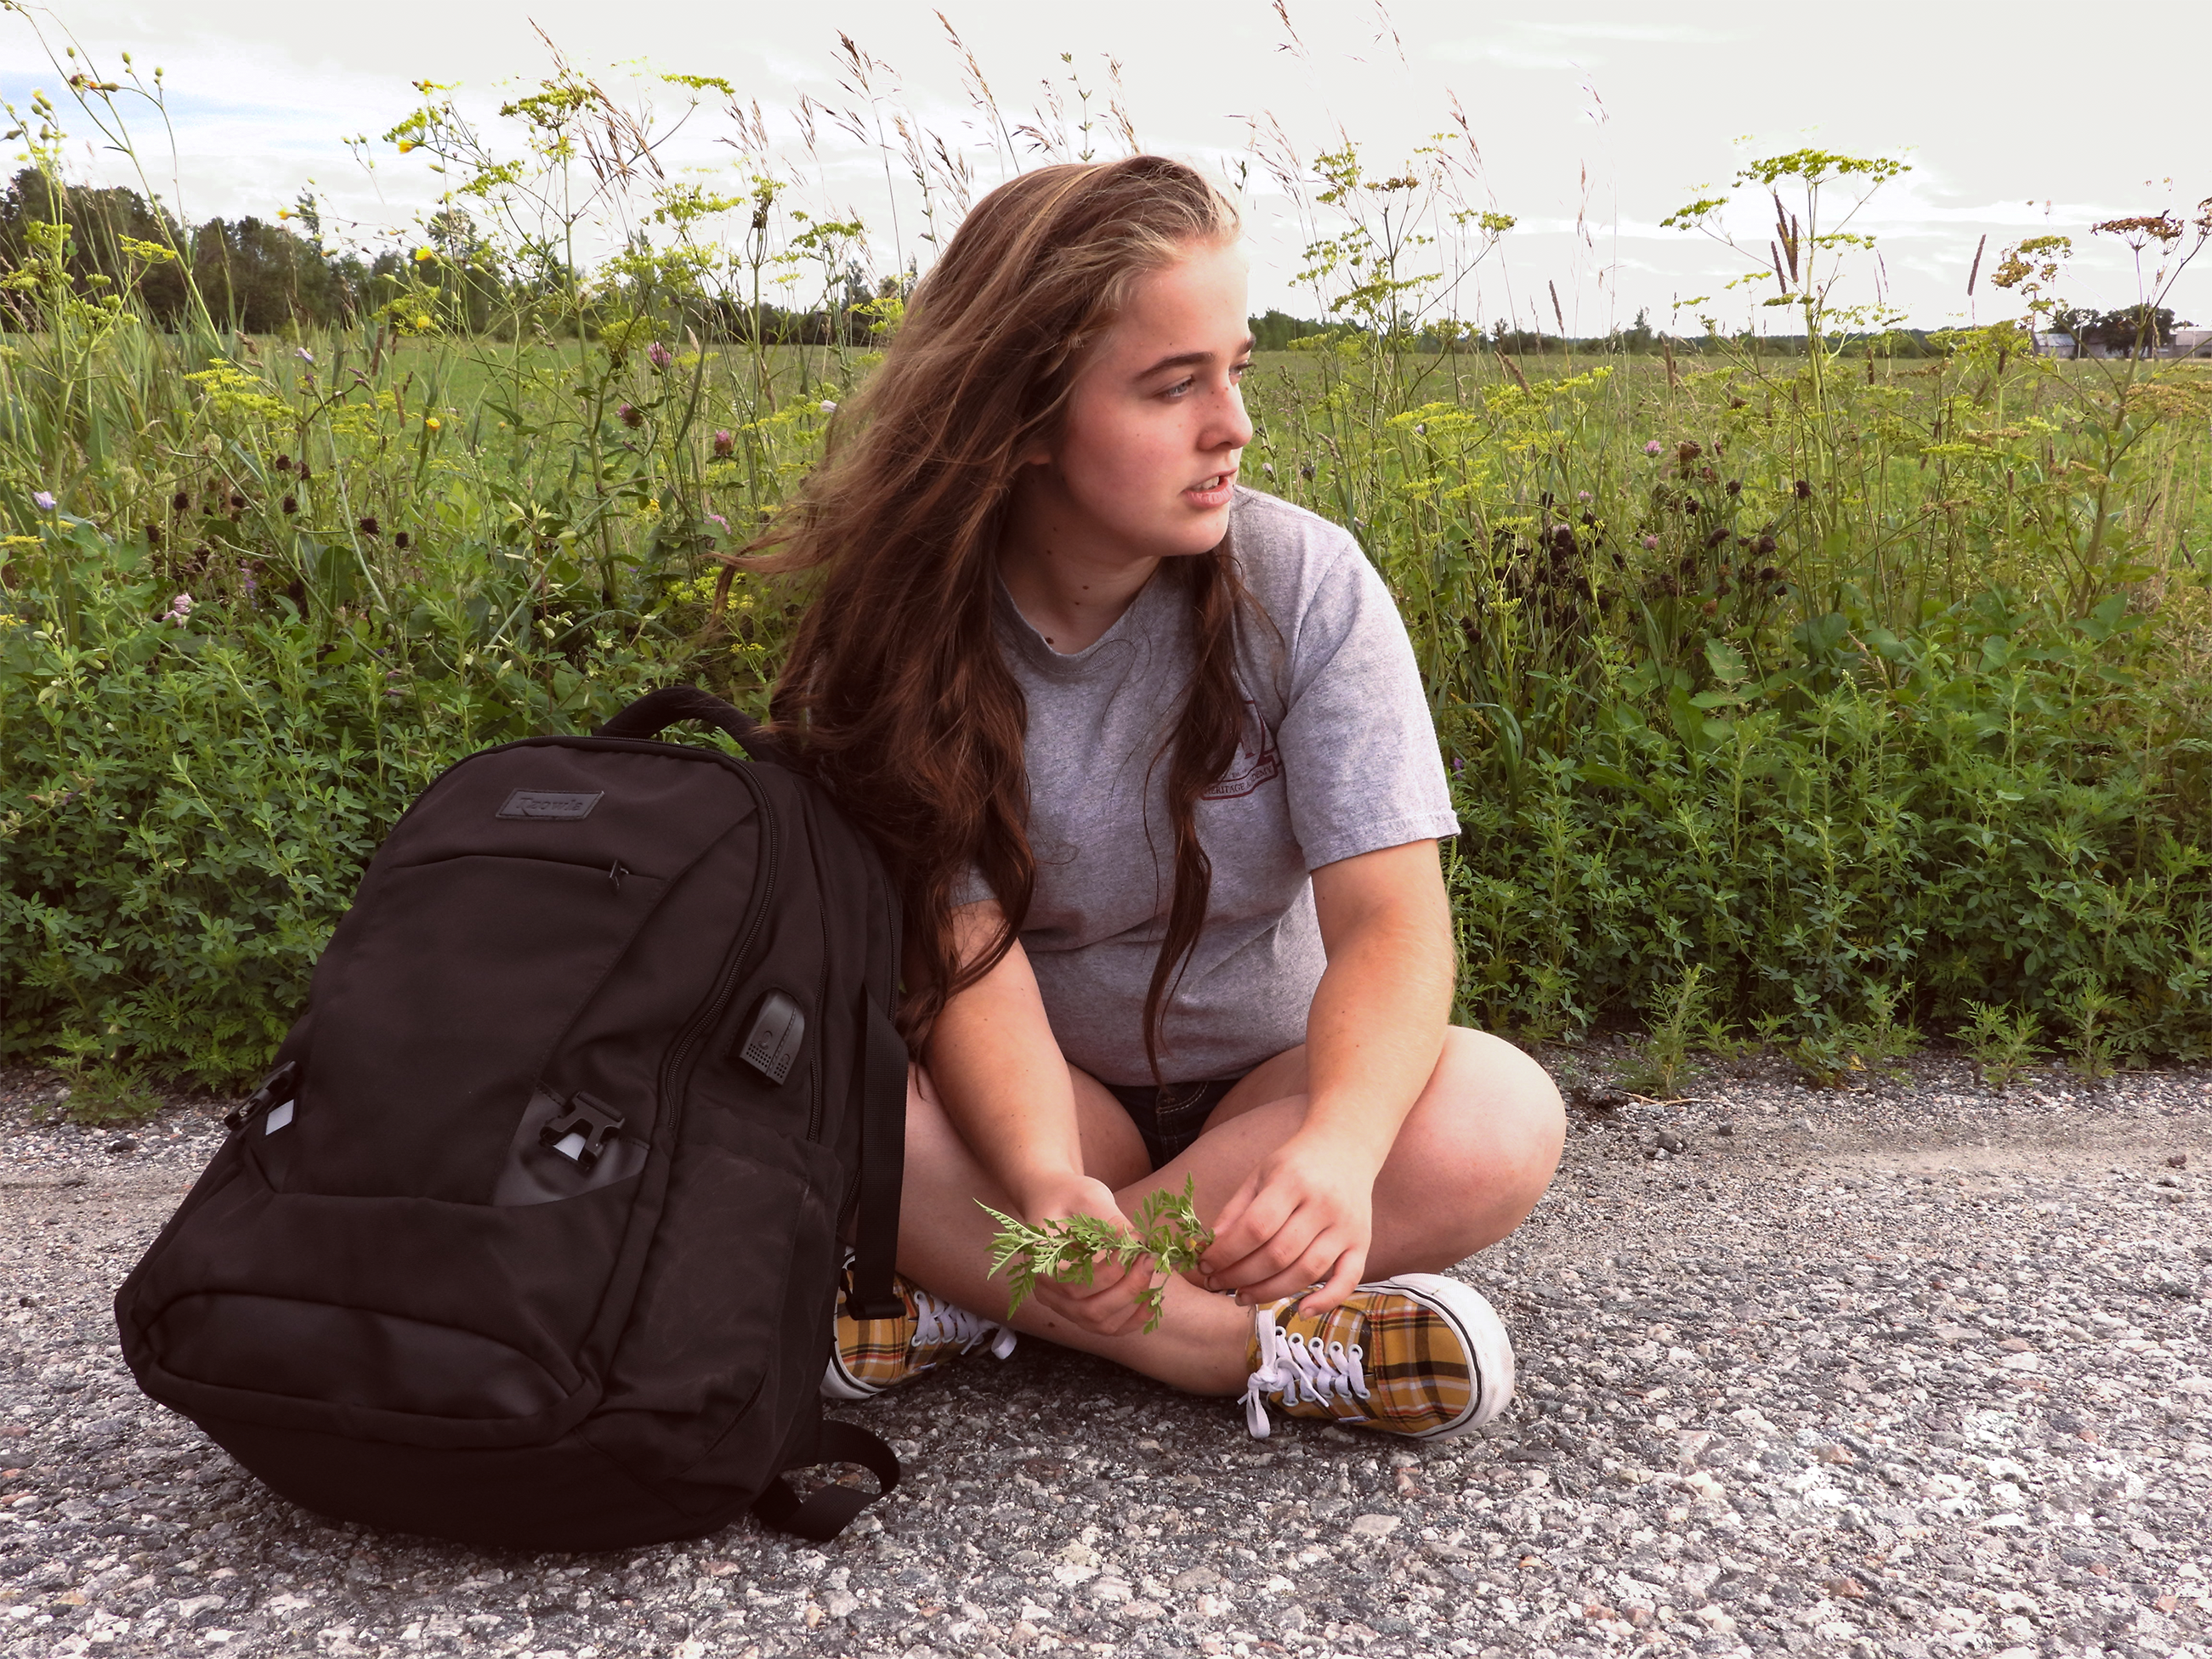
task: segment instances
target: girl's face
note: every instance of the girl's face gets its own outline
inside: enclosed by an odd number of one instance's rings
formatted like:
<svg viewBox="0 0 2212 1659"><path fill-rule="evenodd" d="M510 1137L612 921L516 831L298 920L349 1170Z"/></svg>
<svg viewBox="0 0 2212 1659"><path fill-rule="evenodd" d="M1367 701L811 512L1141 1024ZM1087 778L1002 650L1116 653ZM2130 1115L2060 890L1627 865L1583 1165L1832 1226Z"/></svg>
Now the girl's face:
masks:
<svg viewBox="0 0 2212 1659"><path fill-rule="evenodd" d="M1033 491L1030 518L1064 550L1115 561L1204 554L1225 535L1240 453L1253 434L1238 387L1252 349L1247 312L1248 268L1235 245L1199 244L1173 264L1138 281L1124 313L1093 346L1073 387L1060 440L1025 483Z"/></svg>

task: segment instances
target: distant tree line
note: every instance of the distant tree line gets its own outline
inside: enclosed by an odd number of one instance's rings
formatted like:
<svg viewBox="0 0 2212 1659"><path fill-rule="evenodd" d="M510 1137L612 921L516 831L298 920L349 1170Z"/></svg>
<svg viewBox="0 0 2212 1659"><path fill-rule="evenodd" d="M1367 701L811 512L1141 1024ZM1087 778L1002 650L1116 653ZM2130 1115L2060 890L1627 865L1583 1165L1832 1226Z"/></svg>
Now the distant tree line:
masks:
<svg viewBox="0 0 2212 1659"><path fill-rule="evenodd" d="M2193 326L2185 320L2178 324L2171 307L2153 307L2142 303L2104 312L2062 305L2050 314L2048 327L2072 337L2079 345L2124 351L2142 348L2161 348L2171 344L2175 328Z"/></svg>
<svg viewBox="0 0 2212 1659"><path fill-rule="evenodd" d="M803 311L724 295L668 291L649 257L617 258L578 306L567 303L572 275L556 260L519 270L505 264L465 214L451 209L428 222L423 245L441 257L426 264L398 247L369 255L325 249L316 205L305 195L278 220L212 218L194 229L128 187L60 187L45 173L26 167L0 192L0 279L20 269L33 254L32 223L65 223L70 230L65 265L75 282L130 291L156 325L172 329L189 319L195 289L215 324L252 334L357 325L388 312L410 325L417 315L443 330L510 335L517 326L573 337L579 308L587 333L612 312L658 313L708 339L864 344L872 339L886 301L904 295L911 276L869 281L856 265L847 268L823 306ZM26 325L28 301L0 289L0 327ZM171 250L170 260L131 253L131 242Z"/></svg>

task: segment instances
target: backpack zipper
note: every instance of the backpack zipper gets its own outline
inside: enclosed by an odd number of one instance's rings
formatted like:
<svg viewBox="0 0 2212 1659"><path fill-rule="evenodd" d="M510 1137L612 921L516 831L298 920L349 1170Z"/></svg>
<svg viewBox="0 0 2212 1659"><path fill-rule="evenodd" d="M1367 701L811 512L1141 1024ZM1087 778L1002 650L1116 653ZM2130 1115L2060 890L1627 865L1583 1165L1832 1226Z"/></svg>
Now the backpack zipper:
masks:
<svg viewBox="0 0 2212 1659"><path fill-rule="evenodd" d="M726 960L708 1000L679 1033L663 1061L659 1085L660 1098L666 1103L672 1154L676 1136L680 1133L684 1100L676 1083L697 1039L720 1019L750 958L775 887L780 861L780 824L768 792L743 764L728 761L756 799L763 824L763 866L742 937Z"/></svg>

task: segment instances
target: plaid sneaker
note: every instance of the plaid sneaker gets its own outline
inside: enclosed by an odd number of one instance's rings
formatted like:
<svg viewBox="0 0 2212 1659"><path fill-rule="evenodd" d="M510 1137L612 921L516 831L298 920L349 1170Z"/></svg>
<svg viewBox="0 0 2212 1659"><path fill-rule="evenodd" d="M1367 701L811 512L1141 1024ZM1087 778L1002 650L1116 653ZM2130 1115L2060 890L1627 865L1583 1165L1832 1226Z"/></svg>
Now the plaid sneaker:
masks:
<svg viewBox="0 0 2212 1659"><path fill-rule="evenodd" d="M1251 1435L1264 1439L1270 1432L1265 1395L1291 1416L1320 1419L1416 1437L1448 1437L1468 1431L1494 1418L1512 1395L1514 1368L1510 1340L1488 1301L1466 1284L1437 1275L1411 1273L1359 1286L1342 1305L1324 1315L1304 1315L1293 1297L1255 1309L1251 1377L1243 1398Z"/></svg>
<svg viewBox="0 0 2212 1659"><path fill-rule="evenodd" d="M993 1353L1003 1360L1013 1352L1017 1334L1009 1328L943 1301L898 1275L892 1283L905 1306L902 1316L868 1322L856 1321L844 1311L843 1285L840 1286L833 1350L819 1392L824 1399L854 1401L869 1398L988 1342Z"/></svg>

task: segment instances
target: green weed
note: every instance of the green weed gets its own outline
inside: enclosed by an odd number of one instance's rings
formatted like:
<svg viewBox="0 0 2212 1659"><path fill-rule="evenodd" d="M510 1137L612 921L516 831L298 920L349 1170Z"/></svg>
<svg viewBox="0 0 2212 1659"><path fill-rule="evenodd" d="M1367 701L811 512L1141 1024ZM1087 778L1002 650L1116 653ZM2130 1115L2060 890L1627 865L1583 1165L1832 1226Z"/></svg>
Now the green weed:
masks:
<svg viewBox="0 0 2212 1659"><path fill-rule="evenodd" d="M2035 1013L1970 1000L1965 1005L1970 1018L1959 1032L1959 1039L1978 1067L1986 1085L2002 1091L2028 1075L2049 1050L2038 1040L2041 1023Z"/></svg>
<svg viewBox="0 0 2212 1659"><path fill-rule="evenodd" d="M85 1069L71 1076L65 1110L69 1121L88 1126L125 1125L141 1121L159 1111L163 1103L139 1066L102 1065Z"/></svg>
<svg viewBox="0 0 2212 1659"><path fill-rule="evenodd" d="M1006 1273L1009 1287L1009 1319L1033 1293L1038 1276L1089 1285L1101 1261L1128 1268L1149 1258L1156 1280L1139 1299L1149 1313L1144 1333L1156 1330L1164 1318L1164 1279L1194 1268L1213 1240L1213 1233L1195 1215L1194 1177L1180 1196L1163 1188L1147 1196L1135 1218L1137 1231L1131 1234L1088 1214L1056 1219L1035 1226L978 1203L1001 1227L993 1242L991 1274Z"/></svg>
<svg viewBox="0 0 2212 1659"><path fill-rule="evenodd" d="M1661 996L1644 1046L1622 1078L1624 1085L1634 1091L1672 1099L1687 1073L1693 1036L1707 1025L1705 966L1693 963L1685 968L1674 986Z"/></svg>

